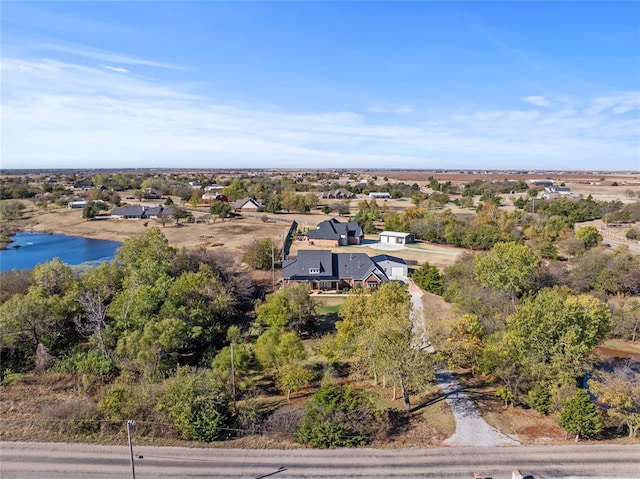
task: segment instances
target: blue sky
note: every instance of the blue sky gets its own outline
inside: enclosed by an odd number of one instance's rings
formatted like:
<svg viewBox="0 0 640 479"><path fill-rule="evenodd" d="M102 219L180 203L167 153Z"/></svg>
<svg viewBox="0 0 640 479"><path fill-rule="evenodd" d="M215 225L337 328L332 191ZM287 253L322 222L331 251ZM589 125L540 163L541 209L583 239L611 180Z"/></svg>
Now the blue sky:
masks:
<svg viewBox="0 0 640 479"><path fill-rule="evenodd" d="M479 169L640 170L640 2L197 2L3 2L1 6L2 168L169 167L231 168L253 167Z"/></svg>

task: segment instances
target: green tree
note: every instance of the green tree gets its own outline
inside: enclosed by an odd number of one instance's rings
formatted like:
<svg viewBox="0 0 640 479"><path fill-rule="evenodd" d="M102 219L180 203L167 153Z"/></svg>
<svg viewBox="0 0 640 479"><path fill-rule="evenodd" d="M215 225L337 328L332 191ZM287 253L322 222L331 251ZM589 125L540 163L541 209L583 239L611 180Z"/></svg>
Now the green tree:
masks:
<svg viewBox="0 0 640 479"><path fill-rule="evenodd" d="M500 371L506 371L510 376L500 378L509 382L516 397L523 389L527 391L540 387L546 388L551 394L550 399L561 396L560 392L574 386L579 378L588 370L593 349L605 338L610 328L611 313L606 303L590 295L575 295L562 288L540 290L536 296L526 297L513 314L507 320L507 329L502 337L487 344L483 353L483 361L490 374L499 376ZM551 405L546 404L544 410Z"/></svg>
<svg viewBox="0 0 640 479"><path fill-rule="evenodd" d="M263 303L256 308L257 318L257 322L268 327L291 328L297 331L299 334L304 331L315 315L316 306L310 295L309 285L303 284L287 287L268 295Z"/></svg>
<svg viewBox="0 0 640 479"><path fill-rule="evenodd" d="M214 358L211 365L213 373L218 375L225 381L229 380L229 384L235 383L237 389L241 391L248 389L252 385L251 376L251 372L254 367L254 355L250 344L246 343L234 344L233 359L233 370L234 378L231 378L232 370L231 366L232 360L231 346L226 346L219 351Z"/></svg>
<svg viewBox="0 0 640 479"><path fill-rule="evenodd" d="M243 258L246 263L253 268L266 270L271 269L276 258L280 257L280 251L271 237L263 237L247 245L245 253Z"/></svg>
<svg viewBox="0 0 640 479"><path fill-rule="evenodd" d="M122 245L116 252L116 262L122 266L124 273L122 289L117 293L109 306L109 315L114 318L114 327L116 332L131 331L138 329L143 329L147 322L157 316L172 281L171 274L171 263L176 254L175 249L171 247L159 228L153 227L146 230L144 236L127 238Z"/></svg>
<svg viewBox="0 0 640 479"><path fill-rule="evenodd" d="M157 408L171 420L175 428L183 439L205 442L212 442L228 436L226 430L231 424L234 418L230 406L229 396L225 391L222 385L206 373L191 374L185 368L180 368L174 377L167 381L166 388L158 403Z"/></svg>
<svg viewBox="0 0 640 479"><path fill-rule="evenodd" d="M361 392L355 391L345 385L325 383L304 406L304 415L295 432L295 441L317 448L342 447L363 446L369 444L380 430L380 413L375 406L371 398Z"/></svg>
<svg viewBox="0 0 640 479"><path fill-rule="evenodd" d="M176 207L174 207L173 210L172 215L176 221L176 225L180 224L180 220L189 218L193 216L192 213L182 208Z"/></svg>
<svg viewBox="0 0 640 479"><path fill-rule="evenodd" d="M234 179L231 183L223 189L221 193L227 197L231 201L235 201L247 196L248 193L241 179Z"/></svg>
<svg viewBox="0 0 640 479"><path fill-rule="evenodd" d="M586 438L595 436L603 429L603 425L600 412L596 405L592 403L587 392L583 389L577 389L572 398L565 402L564 406L560 414L558 424L569 433L575 434L575 441L578 442L580 438Z"/></svg>
<svg viewBox="0 0 640 479"><path fill-rule="evenodd" d="M306 354L302 342L296 333L292 331L284 331L278 328L269 328L259 336L254 346L254 351L256 358L263 367L269 369L278 369L288 363L306 359Z"/></svg>
<svg viewBox="0 0 640 479"><path fill-rule="evenodd" d="M88 220L95 218L100 211L108 210L108 206L104 202L100 201L92 201L88 203L83 207L82 217Z"/></svg>
<svg viewBox="0 0 640 479"><path fill-rule="evenodd" d="M288 214L292 210L296 209L297 200L297 196L294 190L287 190L282 193L281 198L281 204L282 208L286 210Z"/></svg>
<svg viewBox="0 0 640 479"><path fill-rule="evenodd" d="M64 352L75 344L77 340L73 319L79 314L79 305L74 301L77 290L77 282L69 266L56 259L36 266L32 272L33 283L25 294L16 294L0 305L0 349L4 350L11 362L20 367L31 367L33 358L40 344L52 354L56 355Z"/></svg>
<svg viewBox="0 0 640 479"><path fill-rule="evenodd" d="M296 392L309 385L315 377L315 373L311 369L301 362L297 361L298 362L286 363L278 370L277 377L277 385L282 391L286 391L287 397L287 401L290 401L291 395L292 392Z"/></svg>
<svg viewBox="0 0 640 479"><path fill-rule="evenodd" d="M10 221L15 220L21 217L23 211L26 207L24 204L16 201L8 201L2 200L0 203L0 219L2 219Z"/></svg>
<svg viewBox="0 0 640 479"><path fill-rule="evenodd" d="M444 290L443 287L443 279L437 267L431 265L427 262L425 262L412 274L412 278L418 286L424 290L435 294L442 295Z"/></svg>
<svg viewBox="0 0 640 479"><path fill-rule="evenodd" d="M580 240L583 244L585 249L589 249L594 247L598 245L602 238L595 226L584 226L577 229L575 234L576 238Z"/></svg>
<svg viewBox="0 0 640 479"><path fill-rule="evenodd" d="M512 242L495 244L490 252L476 256L474 263L475 276L483 286L505 290L514 297L520 296L532 286L532 279L533 273L538 266L539 259L527 246Z"/></svg>
<svg viewBox="0 0 640 479"><path fill-rule="evenodd" d="M409 410L411 393L421 390L425 384L433 379L433 369L428 355L418 349L412 336L413 324L411 318L411 300L406 286L398 283L386 283L368 297L356 293L351 301L345 301L340 313L345 321L337 324L336 347L345 355L351 355L360 369L372 375L376 384L379 377L390 381L394 388L394 397L396 388L400 388L404 407Z"/></svg>
<svg viewBox="0 0 640 479"><path fill-rule="evenodd" d="M205 264L201 264L197 272L185 271L171 284L158 314L158 318L167 319L174 318L179 320L185 325L187 338L181 346L183 354L190 356L196 361L208 349L222 344L224 337L224 325L228 324L234 312L235 299L229 286L214 274L211 268Z"/></svg>
<svg viewBox="0 0 640 479"><path fill-rule="evenodd" d="M179 319L169 318L157 321L151 320L146 322L143 328L121 334L118 340L116 352L119 357L126 362L127 366L131 369L144 372L147 377L152 377L157 373L163 373L176 366L178 361L177 352L184 344L187 339L186 327Z"/></svg>
<svg viewBox="0 0 640 479"><path fill-rule="evenodd" d="M210 213L215 217L219 218L223 220L228 217L231 211L231 207L227 202L219 201L214 201L210 207ZM215 218L214 221L215 223Z"/></svg>

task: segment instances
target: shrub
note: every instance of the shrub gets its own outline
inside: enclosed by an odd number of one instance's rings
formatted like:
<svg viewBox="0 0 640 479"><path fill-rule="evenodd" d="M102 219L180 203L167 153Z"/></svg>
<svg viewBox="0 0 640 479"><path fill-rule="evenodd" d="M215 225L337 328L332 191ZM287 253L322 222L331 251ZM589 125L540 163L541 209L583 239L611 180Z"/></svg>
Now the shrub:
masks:
<svg viewBox="0 0 640 479"><path fill-rule="evenodd" d="M575 439L576 443L581 437L587 438L597 435L603 428L600 411L596 405L592 403L587 392L583 389L577 389L572 397L564 403L564 407L560 414L558 424L569 433L575 434Z"/></svg>
<svg viewBox="0 0 640 479"><path fill-rule="evenodd" d="M295 441L314 447L323 448L334 447L363 446L369 444L379 430L380 413L376 408L371 398L360 392L354 391L348 386L337 384L326 383L316 392L311 400L305 404L303 418L295 430Z"/></svg>
<svg viewBox="0 0 640 479"><path fill-rule="evenodd" d="M79 352L71 356L68 356L56 363L53 369L57 372L86 375L92 375L105 382L113 378L117 373L117 369L113 359L105 356L97 351L91 351L87 352Z"/></svg>
<svg viewBox="0 0 640 479"><path fill-rule="evenodd" d="M430 265L427 261L413 273L412 278L419 287L426 291L439 295L443 295L443 279L437 267Z"/></svg>
<svg viewBox="0 0 640 479"><path fill-rule="evenodd" d="M550 391L546 385L539 384L529 391L526 396L525 403L529 406L544 414L548 414L551 408L552 402L552 397Z"/></svg>
<svg viewBox="0 0 640 479"><path fill-rule="evenodd" d="M191 374L184 368L178 370L174 377L164 382L166 386L157 406L172 422L176 430L184 439L211 442L222 438L227 428L233 420L229 404L229 396L221 384L214 381L211 376L205 373Z"/></svg>

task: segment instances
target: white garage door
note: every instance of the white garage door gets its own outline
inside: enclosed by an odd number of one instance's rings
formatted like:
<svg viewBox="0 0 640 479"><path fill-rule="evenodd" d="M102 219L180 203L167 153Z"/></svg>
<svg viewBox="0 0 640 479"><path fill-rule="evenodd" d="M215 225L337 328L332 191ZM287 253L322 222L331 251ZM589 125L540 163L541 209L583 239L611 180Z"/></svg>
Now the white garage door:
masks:
<svg viewBox="0 0 640 479"><path fill-rule="evenodd" d="M402 267L392 267L391 272L391 276L395 276L393 277L399 276L403 276L403 274L404 272Z"/></svg>

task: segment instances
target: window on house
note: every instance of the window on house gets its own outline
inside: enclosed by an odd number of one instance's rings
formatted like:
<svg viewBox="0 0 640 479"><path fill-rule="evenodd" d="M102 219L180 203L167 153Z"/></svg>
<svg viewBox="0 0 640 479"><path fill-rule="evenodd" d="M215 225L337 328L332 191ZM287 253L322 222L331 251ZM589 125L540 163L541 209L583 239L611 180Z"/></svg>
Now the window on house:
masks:
<svg viewBox="0 0 640 479"><path fill-rule="evenodd" d="M367 287L370 288L376 288L378 284L377 282L373 281L368 281L367 283Z"/></svg>
<svg viewBox="0 0 640 479"><path fill-rule="evenodd" d="M320 268L309 268L309 274L320 274Z"/></svg>

